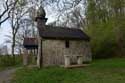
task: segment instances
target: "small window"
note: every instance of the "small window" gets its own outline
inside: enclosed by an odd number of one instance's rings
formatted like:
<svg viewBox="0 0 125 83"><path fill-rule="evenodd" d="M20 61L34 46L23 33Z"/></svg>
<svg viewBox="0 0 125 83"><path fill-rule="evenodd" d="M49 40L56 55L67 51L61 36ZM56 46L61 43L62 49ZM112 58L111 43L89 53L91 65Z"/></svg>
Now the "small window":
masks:
<svg viewBox="0 0 125 83"><path fill-rule="evenodd" d="M69 41L65 41L65 47L68 48L69 48Z"/></svg>

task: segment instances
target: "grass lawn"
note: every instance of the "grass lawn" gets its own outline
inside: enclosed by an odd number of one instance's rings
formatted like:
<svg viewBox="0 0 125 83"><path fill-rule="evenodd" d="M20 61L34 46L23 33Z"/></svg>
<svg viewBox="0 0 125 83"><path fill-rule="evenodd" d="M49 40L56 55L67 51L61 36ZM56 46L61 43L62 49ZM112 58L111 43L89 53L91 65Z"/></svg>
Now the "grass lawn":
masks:
<svg viewBox="0 0 125 83"><path fill-rule="evenodd" d="M121 59L111 59L101 60L97 60L93 61L91 65L87 67L81 68L70 69L66 69L58 67L51 67L39 69L35 68L24 68L17 70L17 71L14 76L13 82L11 83L125 83L125 59L123 58Z"/></svg>

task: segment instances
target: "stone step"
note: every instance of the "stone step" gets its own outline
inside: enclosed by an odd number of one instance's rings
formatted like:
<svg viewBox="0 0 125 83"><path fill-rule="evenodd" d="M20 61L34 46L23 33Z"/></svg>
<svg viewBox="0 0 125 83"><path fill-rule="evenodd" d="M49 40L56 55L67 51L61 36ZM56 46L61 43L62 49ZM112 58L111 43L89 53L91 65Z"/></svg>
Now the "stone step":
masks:
<svg viewBox="0 0 125 83"><path fill-rule="evenodd" d="M78 65L80 64L75 64L75 65L63 66L61 67L68 68L79 68L89 66L91 64L84 64Z"/></svg>

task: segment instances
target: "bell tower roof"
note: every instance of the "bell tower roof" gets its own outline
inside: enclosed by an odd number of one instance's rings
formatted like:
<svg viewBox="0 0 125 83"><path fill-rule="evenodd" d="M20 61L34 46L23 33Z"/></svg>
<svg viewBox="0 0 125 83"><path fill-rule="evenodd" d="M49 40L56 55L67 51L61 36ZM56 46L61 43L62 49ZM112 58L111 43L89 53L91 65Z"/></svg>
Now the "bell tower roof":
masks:
<svg viewBox="0 0 125 83"><path fill-rule="evenodd" d="M46 13L43 7L41 5L37 11L37 17L44 18L45 18L46 14Z"/></svg>

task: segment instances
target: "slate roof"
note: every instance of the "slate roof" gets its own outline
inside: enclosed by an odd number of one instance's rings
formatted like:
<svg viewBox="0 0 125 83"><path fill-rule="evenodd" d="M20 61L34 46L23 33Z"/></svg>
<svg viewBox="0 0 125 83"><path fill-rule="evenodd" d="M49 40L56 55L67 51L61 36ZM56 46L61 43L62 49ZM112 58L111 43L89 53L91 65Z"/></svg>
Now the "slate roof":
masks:
<svg viewBox="0 0 125 83"><path fill-rule="evenodd" d="M24 39L23 46L28 49L33 49L38 47L38 43L37 38L31 38L27 37L25 38Z"/></svg>
<svg viewBox="0 0 125 83"><path fill-rule="evenodd" d="M46 27L44 28L39 29L40 36L43 38L48 39L54 39L69 40L82 40L89 41L90 40L89 36L85 34L82 30L74 28L61 27L57 26L55 27L46 25Z"/></svg>

